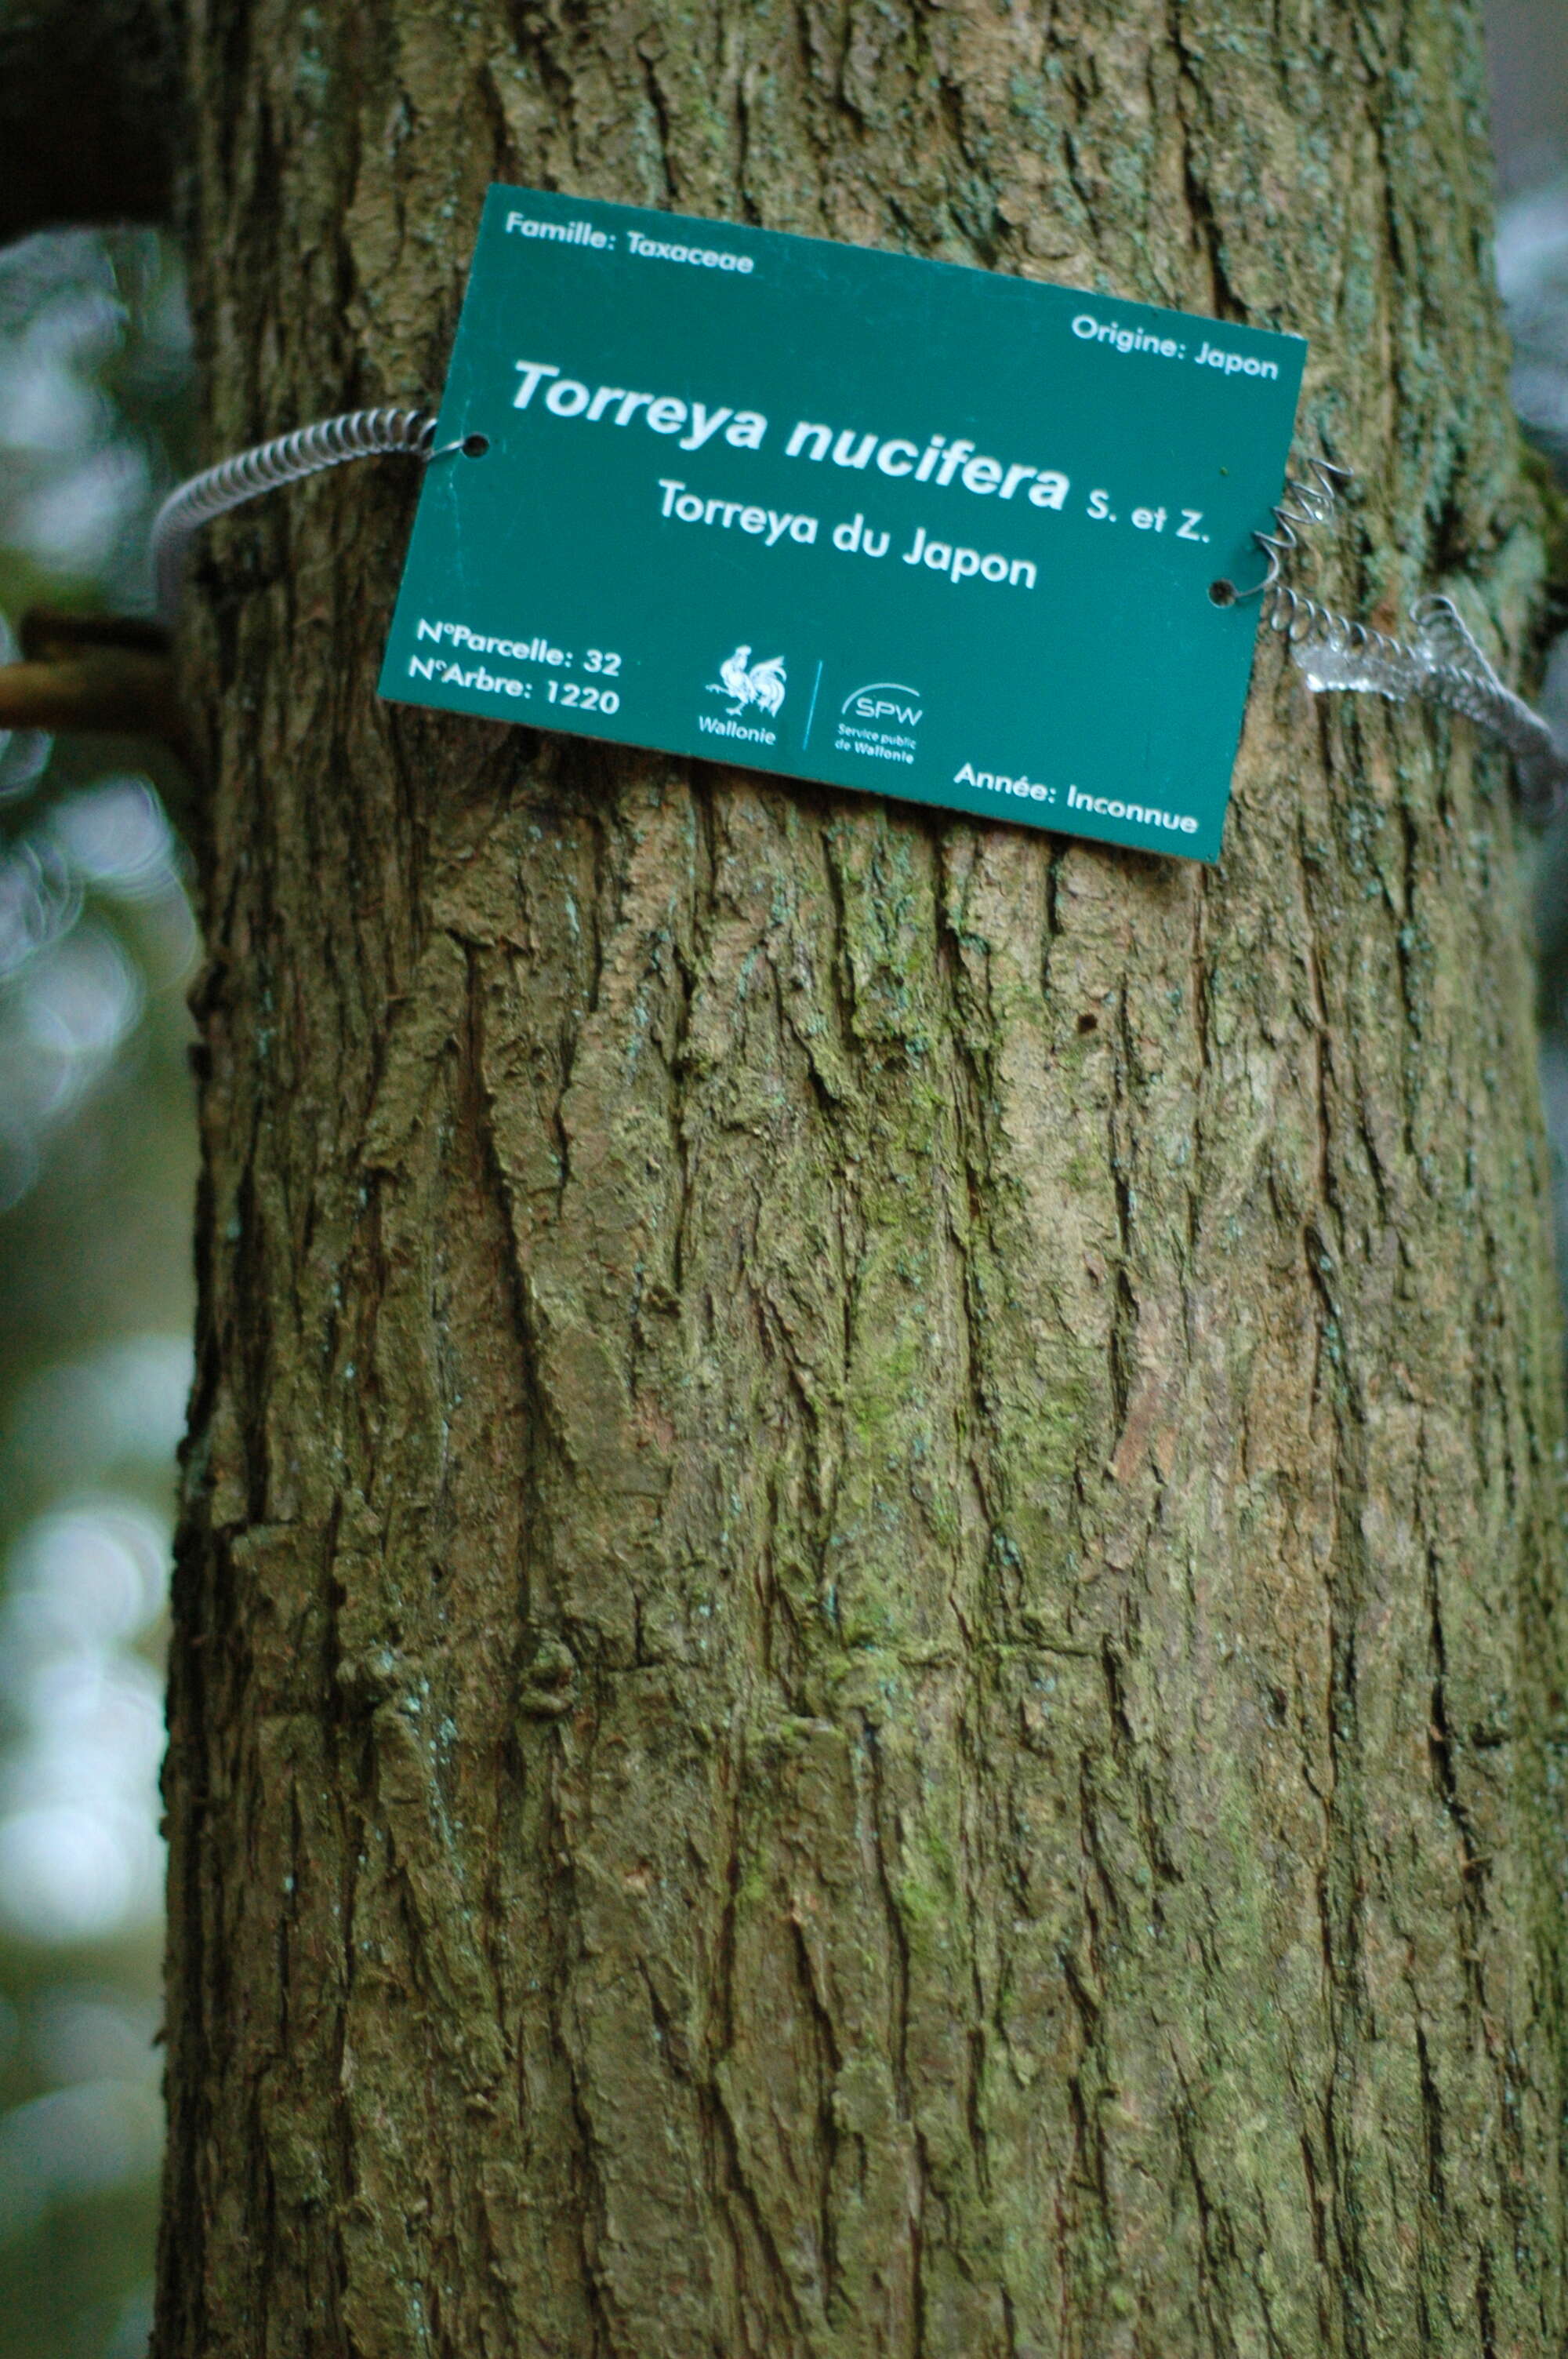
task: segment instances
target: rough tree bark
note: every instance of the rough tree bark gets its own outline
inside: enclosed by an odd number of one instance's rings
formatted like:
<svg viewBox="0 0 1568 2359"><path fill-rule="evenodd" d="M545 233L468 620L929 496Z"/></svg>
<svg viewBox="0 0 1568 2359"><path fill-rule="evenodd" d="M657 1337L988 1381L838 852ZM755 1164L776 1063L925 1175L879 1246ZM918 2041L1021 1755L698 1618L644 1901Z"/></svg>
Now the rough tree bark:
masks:
<svg viewBox="0 0 1568 2359"><path fill-rule="evenodd" d="M333 477L215 534L196 592L189 687L211 717L200 1354L173 1640L168 2162L157 2350L166 2359L314 2353L598 2359L1238 2359L1554 2354L1563 2332L1563 1640L1555 1352L1519 853L1501 767L1457 723L1305 695L1274 644L1260 650L1223 865L1215 871L377 703L373 682L414 490L393 462ZM1516 647L1541 561L1519 475L1493 297L1477 9L1453 0L795 0L190 1L190 223L214 453L345 403L438 390L483 184L496 176L916 251L1308 332L1306 419L1368 486L1338 586L1368 605L1454 582Z"/></svg>

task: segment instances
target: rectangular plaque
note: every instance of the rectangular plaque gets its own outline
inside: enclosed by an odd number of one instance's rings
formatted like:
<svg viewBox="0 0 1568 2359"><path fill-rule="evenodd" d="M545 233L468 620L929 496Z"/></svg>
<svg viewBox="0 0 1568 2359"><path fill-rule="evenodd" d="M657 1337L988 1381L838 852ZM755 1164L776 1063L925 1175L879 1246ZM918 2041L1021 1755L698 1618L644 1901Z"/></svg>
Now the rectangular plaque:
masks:
<svg viewBox="0 0 1568 2359"><path fill-rule="evenodd" d="M1257 604L1217 604L1210 585L1260 578L1254 536L1279 498L1306 349L1303 340L961 266L551 193L491 188L380 681L387 698L608 739L1205 860L1217 856L1257 629Z"/></svg>

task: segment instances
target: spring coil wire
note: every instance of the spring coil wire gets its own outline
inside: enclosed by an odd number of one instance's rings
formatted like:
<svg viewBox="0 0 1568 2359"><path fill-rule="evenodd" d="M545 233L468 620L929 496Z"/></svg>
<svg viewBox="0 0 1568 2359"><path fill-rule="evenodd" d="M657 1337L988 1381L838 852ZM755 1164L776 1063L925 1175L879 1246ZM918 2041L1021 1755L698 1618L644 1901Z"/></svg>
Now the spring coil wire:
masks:
<svg viewBox="0 0 1568 2359"><path fill-rule="evenodd" d="M427 460L433 453L436 418L414 408L374 408L347 412L285 434L224 461L181 484L163 502L152 524L151 544L158 611L170 623L177 613L185 556L191 536L200 527L269 491L359 458L401 452Z"/></svg>
<svg viewBox="0 0 1568 2359"><path fill-rule="evenodd" d="M1412 637L1398 638L1340 613L1288 579L1288 565L1316 531L1333 529L1353 474L1323 456L1313 456L1301 477L1287 479L1284 499L1274 508L1275 531L1254 536L1269 560L1264 581L1238 597L1258 599L1267 628L1282 636L1312 691L1378 693L1393 701L1422 699L1453 711L1503 742L1515 756L1527 804L1538 816L1552 812L1568 797L1568 756L1559 750L1548 723L1505 685L1448 596L1429 593L1411 608ZM351 410L274 439L218 464L180 485L164 501L153 522L151 544L159 613L169 623L177 613L184 560L190 538L200 527L267 492L358 458L401 452L429 462L436 452L436 417L411 406Z"/></svg>
<svg viewBox="0 0 1568 2359"><path fill-rule="evenodd" d="M1307 460L1305 475L1287 480L1285 498L1275 507L1276 530L1255 537L1270 560L1264 581L1243 597L1258 596L1265 625L1284 638L1311 690L1376 693L1396 702L1418 698L1453 711L1505 744L1516 758L1526 804L1536 816L1549 815L1568 795L1568 763L1545 720L1504 684L1449 596L1431 592L1411 608L1412 636L1400 639L1344 614L1291 582L1286 566L1314 531L1335 527L1344 493L1355 479L1350 472L1320 456Z"/></svg>

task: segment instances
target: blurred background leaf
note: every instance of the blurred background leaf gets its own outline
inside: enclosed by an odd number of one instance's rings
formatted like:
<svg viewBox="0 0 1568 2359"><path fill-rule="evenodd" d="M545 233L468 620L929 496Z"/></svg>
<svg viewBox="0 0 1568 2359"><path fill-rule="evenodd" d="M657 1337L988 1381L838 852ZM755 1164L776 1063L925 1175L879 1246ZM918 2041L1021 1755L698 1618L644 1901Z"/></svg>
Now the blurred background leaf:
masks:
<svg viewBox="0 0 1568 2359"><path fill-rule="evenodd" d="M1511 393L1526 431L1568 491L1568 6L1561 0L1487 0L1498 179L1498 270L1515 349ZM1566 812L1547 831L1537 847L1536 912L1541 961L1541 1074L1546 1117L1552 1146L1559 1272L1568 1277L1568 817ZM1551 651L1539 701L1560 737L1568 742L1568 636Z"/></svg>

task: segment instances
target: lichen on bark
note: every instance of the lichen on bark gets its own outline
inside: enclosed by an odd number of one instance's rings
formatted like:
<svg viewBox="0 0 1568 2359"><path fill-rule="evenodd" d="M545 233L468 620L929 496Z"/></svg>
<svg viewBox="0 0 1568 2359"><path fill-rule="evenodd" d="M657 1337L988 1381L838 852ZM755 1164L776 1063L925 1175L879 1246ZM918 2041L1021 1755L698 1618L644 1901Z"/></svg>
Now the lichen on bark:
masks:
<svg viewBox="0 0 1568 2359"><path fill-rule="evenodd" d="M1307 698L1275 644L1261 648L1218 870L376 703L372 686L412 492L392 468L329 479L214 534L187 649L215 777L204 870L202 1309L170 1697L170 2145L157 2346L162 2359L314 2352L608 2359L1283 2359L1547 2354L1563 2329L1562 1533L1555 1345L1518 842L1498 760L1441 717ZM483 184L498 177L919 252L1303 332L1313 342L1303 421L1365 484L1336 585L1352 604L1453 585L1499 647L1518 645L1541 564L1507 404L1492 293L1477 12L1437 0L878 5L233 0L189 13L191 227L214 451L348 402L437 390Z"/></svg>

